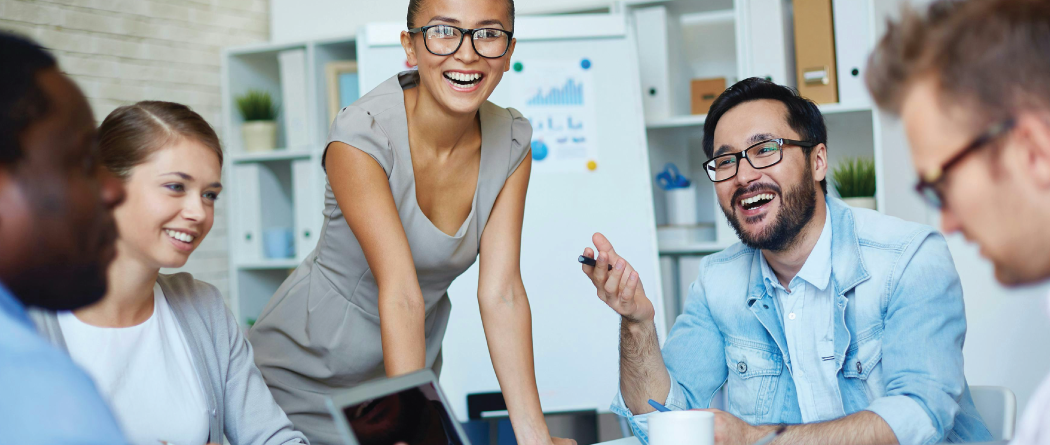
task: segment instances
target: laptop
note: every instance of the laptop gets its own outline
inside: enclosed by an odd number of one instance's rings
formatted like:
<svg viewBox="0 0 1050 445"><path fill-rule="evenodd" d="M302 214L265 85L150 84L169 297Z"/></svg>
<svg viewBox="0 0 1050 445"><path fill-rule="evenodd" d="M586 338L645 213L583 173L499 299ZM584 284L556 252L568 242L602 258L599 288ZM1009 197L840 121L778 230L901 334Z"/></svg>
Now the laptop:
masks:
<svg viewBox="0 0 1050 445"><path fill-rule="evenodd" d="M470 445L466 435L454 416L433 372L427 368L413 373L392 378L374 380L337 394L327 399L326 403L345 445Z"/></svg>

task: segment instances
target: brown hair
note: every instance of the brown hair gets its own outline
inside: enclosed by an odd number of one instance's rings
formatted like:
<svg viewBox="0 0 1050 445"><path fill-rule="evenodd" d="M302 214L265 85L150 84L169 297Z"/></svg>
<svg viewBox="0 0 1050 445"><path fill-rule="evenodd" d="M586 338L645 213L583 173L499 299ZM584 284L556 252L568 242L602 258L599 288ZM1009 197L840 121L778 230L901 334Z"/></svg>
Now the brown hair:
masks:
<svg viewBox="0 0 1050 445"><path fill-rule="evenodd" d="M896 114L900 114L903 98L914 81L931 76L936 82L945 105L967 105L974 119L986 124L994 120L1003 119L1022 109L1050 109L1050 2L1043 0L939 0L930 5L924 14L906 7L900 21L889 23L887 32L871 56L865 79L868 87L879 106Z"/></svg>
<svg viewBox="0 0 1050 445"><path fill-rule="evenodd" d="M102 162L110 172L123 179L127 179L132 168L140 164L156 151L167 145L185 138L194 140L213 150L219 159L220 168L223 162L223 154L218 136L209 124L198 114L185 105L170 102L154 101L144 101L131 105L119 107L109 114L99 128L99 143Z"/></svg>
<svg viewBox="0 0 1050 445"><path fill-rule="evenodd" d="M425 0L409 0L407 16L407 27L412 30L415 19L423 5ZM508 30L513 29L513 25L515 18L515 11L514 0L505 0L508 7L509 17L511 22L505 26L510 26Z"/></svg>

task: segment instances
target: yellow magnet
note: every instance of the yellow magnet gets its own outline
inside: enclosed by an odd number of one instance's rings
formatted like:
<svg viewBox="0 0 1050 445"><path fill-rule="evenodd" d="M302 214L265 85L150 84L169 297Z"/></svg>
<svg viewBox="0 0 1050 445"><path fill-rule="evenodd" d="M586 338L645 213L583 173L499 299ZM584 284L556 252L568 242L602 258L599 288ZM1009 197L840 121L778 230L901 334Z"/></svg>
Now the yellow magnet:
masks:
<svg viewBox="0 0 1050 445"><path fill-rule="evenodd" d="M596 170L598 166L596 161L594 160L589 160L586 165L588 170L590 171L594 171Z"/></svg>

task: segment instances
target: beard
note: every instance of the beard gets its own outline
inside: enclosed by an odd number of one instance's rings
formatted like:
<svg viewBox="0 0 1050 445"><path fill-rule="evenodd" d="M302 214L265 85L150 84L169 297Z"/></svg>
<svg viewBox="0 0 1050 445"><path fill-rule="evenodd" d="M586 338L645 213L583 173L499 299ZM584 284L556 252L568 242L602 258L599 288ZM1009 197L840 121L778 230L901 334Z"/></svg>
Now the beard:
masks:
<svg viewBox="0 0 1050 445"><path fill-rule="evenodd" d="M774 184L753 184L747 187L738 189L733 196L730 209L722 206L723 212L743 244L754 249L778 252L790 249L799 241L802 228L812 220L816 207L816 188L811 170L805 169L804 177L799 184L782 193L780 187ZM757 233L750 233L745 230L739 216L736 213L738 198L749 193L755 193L762 191L771 192L781 197L782 204L773 222ZM743 219L749 224L756 223L769 216L769 213Z"/></svg>

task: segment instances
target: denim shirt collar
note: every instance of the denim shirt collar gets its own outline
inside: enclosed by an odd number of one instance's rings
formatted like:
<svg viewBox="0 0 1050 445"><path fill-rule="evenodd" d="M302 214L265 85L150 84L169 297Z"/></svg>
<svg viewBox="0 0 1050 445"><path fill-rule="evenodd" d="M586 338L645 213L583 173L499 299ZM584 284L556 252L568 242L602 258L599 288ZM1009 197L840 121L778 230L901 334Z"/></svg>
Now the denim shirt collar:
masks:
<svg viewBox="0 0 1050 445"><path fill-rule="evenodd" d="M821 233L810 254L802 267L796 275L789 283L789 289L797 285L796 280L802 280L822 291L826 289L829 283L832 269L831 264L831 242L833 230L831 222L830 208L825 203L825 219ZM783 288L765 257L759 252L762 269L763 279L766 284L768 293L773 294L776 288Z"/></svg>
<svg viewBox="0 0 1050 445"><path fill-rule="evenodd" d="M859 241L856 233L855 222L851 208L839 199L827 195L825 199L828 210L828 219L831 227L830 236L830 281L834 286L834 295L843 296L870 276L861 259ZM754 258L750 276L749 292L746 301L760 300L769 295L763 273L764 260L759 250L754 250ZM827 230L821 234L822 239Z"/></svg>
<svg viewBox="0 0 1050 445"><path fill-rule="evenodd" d="M31 328L33 327L32 323L28 316L22 303L0 282L0 312Z"/></svg>

